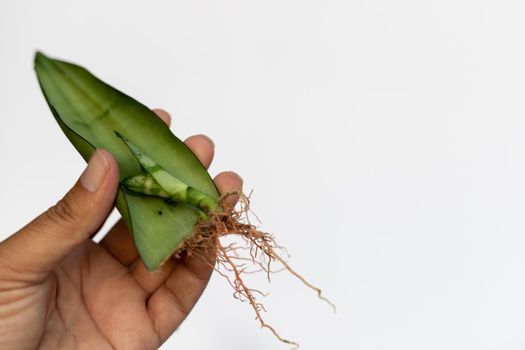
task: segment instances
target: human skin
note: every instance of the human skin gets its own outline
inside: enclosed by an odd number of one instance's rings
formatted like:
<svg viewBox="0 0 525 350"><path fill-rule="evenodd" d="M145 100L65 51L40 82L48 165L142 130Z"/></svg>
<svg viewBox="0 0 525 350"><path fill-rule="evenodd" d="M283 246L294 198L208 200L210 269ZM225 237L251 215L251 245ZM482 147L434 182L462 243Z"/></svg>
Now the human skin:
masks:
<svg viewBox="0 0 525 350"><path fill-rule="evenodd" d="M199 256L168 259L156 272L149 272L140 259L125 224L120 220L98 245L90 239L104 222L113 206L118 185L118 166L114 157L107 151L97 150L89 161L88 166L75 185L58 203L0 244L0 349L156 349L177 329L195 305L206 286L213 270L214 256L209 256L207 262ZM204 135L195 135L184 141L205 167L209 167L214 155L214 143ZM242 187L242 179L234 172L222 172L213 179L220 193L238 190ZM164 110L154 110L157 115L169 125L171 118Z"/></svg>

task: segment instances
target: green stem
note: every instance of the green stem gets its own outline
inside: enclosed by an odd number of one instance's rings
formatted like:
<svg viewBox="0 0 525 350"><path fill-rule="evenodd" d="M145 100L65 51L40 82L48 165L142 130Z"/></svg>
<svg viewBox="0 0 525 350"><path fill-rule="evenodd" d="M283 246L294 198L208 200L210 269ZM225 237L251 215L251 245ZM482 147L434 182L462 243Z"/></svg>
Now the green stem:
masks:
<svg viewBox="0 0 525 350"><path fill-rule="evenodd" d="M146 173L128 178L122 181L122 185L127 189L135 193L165 198L175 202L190 204L198 208L206 213L214 211L218 208L218 204L217 200L193 187L186 184L164 169L148 156L140 152L138 148L129 140L120 133L115 132L118 137L122 139L128 148Z"/></svg>
<svg viewBox="0 0 525 350"><path fill-rule="evenodd" d="M149 174L145 174L143 175L139 175L126 178L121 183L127 190L134 193L139 194L158 197L167 199L171 197Z"/></svg>

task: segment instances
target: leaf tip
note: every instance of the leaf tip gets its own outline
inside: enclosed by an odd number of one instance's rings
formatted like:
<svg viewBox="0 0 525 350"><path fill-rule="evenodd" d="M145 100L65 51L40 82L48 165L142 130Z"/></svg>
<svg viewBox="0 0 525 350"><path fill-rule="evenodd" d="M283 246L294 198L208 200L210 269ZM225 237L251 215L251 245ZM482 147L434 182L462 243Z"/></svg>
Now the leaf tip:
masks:
<svg viewBox="0 0 525 350"><path fill-rule="evenodd" d="M42 52L38 50L35 53L34 59L34 63L35 67L36 67L51 60L49 58Z"/></svg>

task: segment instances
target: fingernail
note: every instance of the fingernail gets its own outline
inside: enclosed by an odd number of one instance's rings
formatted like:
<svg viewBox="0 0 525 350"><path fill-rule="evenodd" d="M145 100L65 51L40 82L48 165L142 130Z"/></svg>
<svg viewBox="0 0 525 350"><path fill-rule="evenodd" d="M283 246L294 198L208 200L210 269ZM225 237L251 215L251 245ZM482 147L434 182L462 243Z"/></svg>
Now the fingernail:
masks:
<svg viewBox="0 0 525 350"><path fill-rule="evenodd" d="M83 187L87 190L91 192L95 192L99 188L102 183L109 168L108 160L105 157L104 151L100 150L96 150L90 159L86 168L80 177L80 181Z"/></svg>

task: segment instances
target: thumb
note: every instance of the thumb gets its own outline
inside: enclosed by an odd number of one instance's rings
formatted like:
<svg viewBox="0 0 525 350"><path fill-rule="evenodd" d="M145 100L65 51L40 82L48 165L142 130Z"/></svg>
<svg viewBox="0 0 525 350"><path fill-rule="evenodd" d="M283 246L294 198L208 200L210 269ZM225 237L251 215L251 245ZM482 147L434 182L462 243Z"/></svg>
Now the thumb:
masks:
<svg viewBox="0 0 525 350"><path fill-rule="evenodd" d="M19 231L0 244L0 267L7 268L12 271L29 273L24 276L32 280L31 275L37 279L46 275L51 271L70 253L93 234L103 223L112 207L114 202L119 180L117 163L115 159L108 151L97 149L90 159L87 167L71 190L56 204Z"/></svg>

